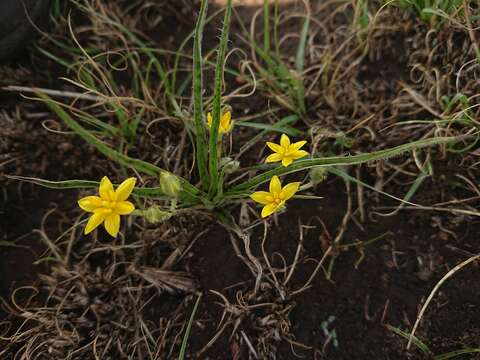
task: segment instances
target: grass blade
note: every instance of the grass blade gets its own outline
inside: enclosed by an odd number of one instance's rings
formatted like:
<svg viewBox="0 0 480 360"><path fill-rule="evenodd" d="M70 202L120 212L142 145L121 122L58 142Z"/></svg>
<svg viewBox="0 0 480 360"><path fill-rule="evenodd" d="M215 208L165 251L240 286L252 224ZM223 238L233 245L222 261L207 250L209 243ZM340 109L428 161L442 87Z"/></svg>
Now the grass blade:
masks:
<svg viewBox="0 0 480 360"><path fill-rule="evenodd" d="M210 180L211 180L209 193L211 197L214 197L219 188L218 179L219 175L218 170L218 156L217 145L221 113L221 101L222 85L224 70L225 57L228 39L232 5L230 0L228 0L224 18L224 20L217 57L215 72L214 92L213 103L213 121L210 129L209 148L209 166Z"/></svg>
<svg viewBox="0 0 480 360"><path fill-rule="evenodd" d="M195 128L196 132L195 136L196 142L196 160L200 178L203 189L208 189L209 183L209 179L207 171L207 154L205 134L205 130L203 120L203 102L202 65L202 58L201 47L204 24L208 5L208 0L202 0L201 7L197 22L195 27L193 56L193 101Z"/></svg>
<svg viewBox="0 0 480 360"><path fill-rule="evenodd" d="M7 178L26 182L30 183L47 188L60 190L69 189L95 189L99 187L100 183L99 181L77 180L55 181L51 181L39 178L28 177L18 176L6 175ZM169 197L162 191L160 187L135 187L132 192L132 194L142 197L151 198L163 198L168 199ZM120 184L115 184L113 185L117 186Z"/></svg>
<svg viewBox="0 0 480 360"><path fill-rule="evenodd" d="M196 301L189 320L185 334L183 338L179 356L177 360L183 360L185 357L186 349L189 335L194 318L196 312L202 296L200 292Z"/></svg>
<svg viewBox="0 0 480 360"><path fill-rule="evenodd" d="M117 151L111 148L98 139L71 117L65 110L49 97L41 92L37 92L37 94L55 114L61 118L67 125L81 137L104 155L122 165L133 168L138 171L149 175L158 177L163 170L164 170L153 164L138 159L132 158ZM179 178L182 184L183 190L190 195L194 196L200 191L183 178Z"/></svg>
<svg viewBox="0 0 480 360"><path fill-rule="evenodd" d="M403 154L412 150L433 145L444 144L458 140L458 137L439 137L437 138L425 139L412 142L392 148L369 153L352 156L339 156L301 160L295 162L288 167L278 166L273 169L258 175L247 181L235 186L224 195L234 195L239 192L244 192L252 189L259 185L268 181L275 175L280 176L296 172L318 166L328 166L351 165L386 159Z"/></svg>
<svg viewBox="0 0 480 360"><path fill-rule="evenodd" d="M253 122L240 121L236 121L235 124L237 126L241 126L248 127L274 132L284 133L290 136L294 137L302 135L302 132L292 127L288 126L280 126L276 124L268 124Z"/></svg>
<svg viewBox="0 0 480 360"><path fill-rule="evenodd" d="M444 360L449 359L465 354L480 353L480 348L467 348L465 349L457 350L449 352L444 354L438 355L433 357L434 360Z"/></svg>
<svg viewBox="0 0 480 360"><path fill-rule="evenodd" d="M431 355L433 354L426 344L422 342L422 341L415 337L413 337L413 342L417 347L420 350L425 354L427 355ZM410 338L410 334L401 330L399 328L386 324L387 329L402 337L407 340Z"/></svg>
<svg viewBox="0 0 480 360"><path fill-rule="evenodd" d="M264 30L264 50L268 52L269 50L270 52L270 35L269 6L269 0L264 0L263 7Z"/></svg>
<svg viewBox="0 0 480 360"><path fill-rule="evenodd" d="M296 66L297 76L295 80L296 93L298 105L300 108L301 115L306 113L305 102L305 94L303 80L303 76L305 57L305 51L310 23L310 18L308 13L306 18L301 31L299 44L297 49L295 65Z"/></svg>

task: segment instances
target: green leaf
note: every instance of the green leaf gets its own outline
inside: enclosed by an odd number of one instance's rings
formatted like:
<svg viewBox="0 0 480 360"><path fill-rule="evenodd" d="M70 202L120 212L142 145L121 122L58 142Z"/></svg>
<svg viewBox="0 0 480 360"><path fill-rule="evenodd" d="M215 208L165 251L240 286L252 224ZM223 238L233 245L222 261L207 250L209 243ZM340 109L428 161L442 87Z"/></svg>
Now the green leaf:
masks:
<svg viewBox="0 0 480 360"><path fill-rule="evenodd" d="M185 358L187 343L188 343L188 339L196 312L198 308L198 306L202 297L202 294L200 293L196 301L193 309L186 329L185 334L183 338L179 356L177 360L182 360Z"/></svg>
<svg viewBox="0 0 480 360"><path fill-rule="evenodd" d="M209 161L210 187L209 194L211 198L215 197L218 187L223 185L219 184L218 159L219 155L217 149L218 135L221 116L221 105L222 83L224 72L224 66L229 30L232 6L231 0L228 0L226 9L217 57L215 72L214 89L213 106L212 123L210 128L209 147Z"/></svg>
<svg viewBox="0 0 480 360"><path fill-rule="evenodd" d="M414 335L413 340L413 344L417 346L423 353L427 355L431 355L433 354L426 344L424 343L416 337ZM399 328L386 324L387 329L404 338L405 339L409 340L410 338L410 334L399 329Z"/></svg>
<svg viewBox="0 0 480 360"><path fill-rule="evenodd" d="M242 121L236 121L235 124L237 126L241 126L248 127L265 130L275 132L284 133L288 135L293 137L302 135L302 132L292 127L288 126L280 126L276 124L267 124L254 122Z"/></svg>
<svg viewBox="0 0 480 360"><path fill-rule="evenodd" d="M434 356L433 359L436 360L444 360L449 359L465 354L480 353L480 348L466 348L464 349L452 351L444 354Z"/></svg>
<svg viewBox="0 0 480 360"><path fill-rule="evenodd" d="M251 179L233 187L224 195L235 195L252 189L263 183L269 181L274 175L281 176L318 166L339 166L359 164L374 161L381 160L401 155L412 150L434 145L449 143L459 139L456 137L440 137L436 138L419 140L392 148L369 153L352 156L339 156L299 160L295 162L287 167L279 166L256 176Z"/></svg>
<svg viewBox="0 0 480 360"><path fill-rule="evenodd" d="M95 147L103 154L113 160L125 166L133 168L140 172L150 175L155 176L159 175L162 169L150 163L137 159L131 158L109 147L104 143L98 139L76 121L61 107L47 95L40 92L35 93L42 99L51 110L55 113L74 131L81 137L90 144Z"/></svg>
<svg viewBox="0 0 480 360"><path fill-rule="evenodd" d="M202 55L201 48L204 23L207 11L208 4L208 0L202 0L201 7L197 22L195 27L193 57L193 102L195 129L196 151L196 161L202 186L204 190L208 189L210 181L207 171L207 149L205 135L205 129L203 119L203 103L202 64Z"/></svg>
<svg viewBox="0 0 480 360"><path fill-rule="evenodd" d="M51 181L39 178L16 176L7 175L6 177L12 179L32 183L36 185L52 189L83 189L98 188L100 183L99 181L76 180L58 181ZM132 192L132 194L142 197L151 198L163 198L168 199L169 197L162 191L160 187L151 187L153 188L145 187L135 187ZM118 186L118 184L114 186Z"/></svg>
<svg viewBox="0 0 480 360"><path fill-rule="evenodd" d="M304 89L303 76L305 57L305 51L310 23L310 19L308 13L302 28L300 36L299 44L297 49L296 58L295 64L298 78L296 79L295 83L297 102L300 109L301 115L306 113L304 93L305 91Z"/></svg>

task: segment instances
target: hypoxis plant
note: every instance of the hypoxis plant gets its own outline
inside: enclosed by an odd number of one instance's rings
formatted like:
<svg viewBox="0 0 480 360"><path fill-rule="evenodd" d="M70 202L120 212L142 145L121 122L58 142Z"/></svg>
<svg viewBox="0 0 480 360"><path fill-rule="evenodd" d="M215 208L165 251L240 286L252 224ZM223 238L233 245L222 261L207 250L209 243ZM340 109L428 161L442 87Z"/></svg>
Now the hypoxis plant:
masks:
<svg viewBox="0 0 480 360"><path fill-rule="evenodd" d="M59 104L41 92L37 94L60 119L72 130L100 152L126 169L132 170L137 174L155 177L158 185L154 187L135 186L135 178L129 178L115 188L105 176L101 182L76 180L56 182L38 179L21 178L45 186L58 189L75 188L98 188L99 196L93 194L79 200L79 207L92 214L84 231L88 233L103 223L108 233L114 236L119 232L120 216L133 215L142 216L152 222L165 220L181 210L200 207L208 210L224 220L230 205L242 201L254 201L263 207L260 215L267 217L285 208L285 203L302 190L301 182L290 182L280 178L293 173L301 173L313 168L354 165L401 155L415 149L456 140L450 137L426 139L375 152L349 156L318 157L309 153L307 140L301 139L291 139L285 134L281 135L278 143L264 140L263 146L273 151L262 163L246 168L240 156L238 163L224 156L224 137L229 136L235 141L236 133L234 117L235 111L230 111L230 105L222 102L223 79L230 21L232 10L231 0L227 4L216 58L213 99L205 98L202 79L205 60L202 55L202 35L207 12L207 0L203 0L195 27L193 50L192 107L183 110L184 115L191 123L185 125L194 141L196 175L191 177L197 181L181 177L152 163L133 158L109 146L98 138L95 133L84 127ZM130 193L137 204L141 204L140 198L149 199L150 206L143 208L138 205L136 211L132 202L127 201ZM243 181L228 179L231 174L241 172L250 177ZM211 112L206 111L207 105L211 106ZM188 109L193 109L193 113L188 113ZM268 192L264 185L269 184Z"/></svg>

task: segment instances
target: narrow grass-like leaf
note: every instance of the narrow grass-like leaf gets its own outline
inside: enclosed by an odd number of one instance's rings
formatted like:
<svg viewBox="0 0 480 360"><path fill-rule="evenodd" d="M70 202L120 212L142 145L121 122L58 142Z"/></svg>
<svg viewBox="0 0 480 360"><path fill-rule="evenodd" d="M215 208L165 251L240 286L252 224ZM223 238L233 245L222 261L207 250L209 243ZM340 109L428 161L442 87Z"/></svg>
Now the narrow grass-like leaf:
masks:
<svg viewBox="0 0 480 360"><path fill-rule="evenodd" d="M480 353L480 348L464 348L466 349L462 349L453 351L443 354L434 356L432 360L444 360L454 358L460 355L467 354Z"/></svg>
<svg viewBox="0 0 480 360"><path fill-rule="evenodd" d="M100 183L99 181L77 180L55 181L51 181L39 178L28 177L7 175L6 177L12 179L31 183L40 186L52 189L62 190L67 189L98 189ZM138 196L148 198L163 198L168 199L169 197L162 191L160 187L135 187L132 192L132 194ZM114 185L118 186L119 184Z"/></svg>
<svg viewBox="0 0 480 360"><path fill-rule="evenodd" d="M239 155L243 153L252 146L262 139L264 135L268 133L269 130L265 129L248 141L243 145L242 146L239 152ZM298 115L294 114L290 115L283 118L274 124L270 125L276 128L280 129L289 124L295 123L298 119Z"/></svg>
<svg viewBox="0 0 480 360"><path fill-rule="evenodd" d="M270 19L269 12L269 0L264 0L263 6L263 10L264 30L264 35L263 33L264 39L264 50L268 52L270 51L270 24L269 17Z"/></svg>
<svg viewBox="0 0 480 360"><path fill-rule="evenodd" d="M292 127L288 126L284 126L273 124L267 124L254 122L240 121L236 121L235 124L237 126L241 126L254 128L273 132L285 133L286 134L293 137L302 135L302 132Z"/></svg>
<svg viewBox="0 0 480 360"><path fill-rule="evenodd" d="M37 94L55 114L61 118L67 125L81 137L104 155L122 165L133 168L138 171L153 176L160 176L161 171L165 171L157 166L142 160L132 158L117 151L109 147L104 143L98 139L71 117L67 112L48 96L37 91ZM180 178L182 185L182 189L188 194L194 196L200 191L184 179Z"/></svg>
<svg viewBox="0 0 480 360"><path fill-rule="evenodd" d="M244 192L252 189L259 185L268 181L275 175L280 176L296 172L318 166L330 166L351 165L358 164L385 159L401 155L412 150L434 145L444 144L458 140L458 137L441 137L437 138L419 140L392 148L369 153L352 156L339 156L301 160L295 162L287 167L279 166L256 176L251 179L233 187L225 195L234 195L239 192Z"/></svg>
<svg viewBox="0 0 480 360"><path fill-rule="evenodd" d="M306 112L304 94L303 73L304 69L305 55L305 51L310 23L310 18L308 13L303 25L297 50L295 64L297 73L297 77L295 80L297 98L298 106L300 107L300 111L303 115Z"/></svg>
<svg viewBox="0 0 480 360"><path fill-rule="evenodd" d="M432 351L428 348L428 346L416 337L413 337L413 342L424 354L429 355L433 355ZM410 338L410 334L401 330L399 328L386 324L387 329L388 329L398 335L408 340Z"/></svg>
<svg viewBox="0 0 480 360"><path fill-rule="evenodd" d="M203 189L206 190L209 188L209 179L207 171L207 151L205 133L205 129L203 121L203 95L202 72L202 56L201 47L204 24L208 5L208 0L202 0L200 11L195 28L193 54L193 101L195 128L196 132L195 136L196 144L196 161L199 174Z"/></svg>
<svg viewBox="0 0 480 360"><path fill-rule="evenodd" d="M353 182L380 194L400 202L406 204L414 206L418 206L418 205L409 201L413 195L412 187L406 194L403 199L395 196L383 191L378 189L373 186L366 183L350 175L346 172L336 167L332 167L328 166L330 167L325 167L326 171L335 175L341 177L347 181ZM423 173L419 175L423 181L425 175ZM418 181L418 177L416 181Z"/></svg>
<svg viewBox="0 0 480 360"><path fill-rule="evenodd" d="M35 93L42 99L43 99L47 106L63 120L67 126L68 126L87 142L96 148L103 154L113 160L121 164L135 169L146 174L154 176L158 176L162 170L160 167L138 159L131 158L110 148L104 143L98 139L71 117L67 112L48 96L40 92Z"/></svg>
<svg viewBox="0 0 480 360"><path fill-rule="evenodd" d="M218 191L218 187L223 185L218 182L219 177L218 166L218 156L217 145L221 113L221 104L222 84L224 73L224 68L226 49L227 47L232 5L231 0L228 0L225 12L223 26L217 56L215 71L213 106L212 123L210 128L209 147L209 161L210 187L209 194L212 199Z"/></svg>
<svg viewBox="0 0 480 360"><path fill-rule="evenodd" d="M185 334L183 338L179 356L177 360L183 360L185 359L186 349L190 332L197 309L199 304L202 297L202 294L200 293L195 303L186 329Z"/></svg>

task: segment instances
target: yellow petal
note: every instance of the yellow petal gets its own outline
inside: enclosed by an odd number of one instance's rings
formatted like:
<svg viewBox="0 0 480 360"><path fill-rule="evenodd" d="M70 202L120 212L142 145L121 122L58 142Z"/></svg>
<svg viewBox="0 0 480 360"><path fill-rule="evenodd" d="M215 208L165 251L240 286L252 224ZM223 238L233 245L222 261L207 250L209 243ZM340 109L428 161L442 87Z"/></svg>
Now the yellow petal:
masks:
<svg viewBox="0 0 480 360"><path fill-rule="evenodd" d="M273 151L277 153L283 153L283 148L278 144L270 142L266 142L266 145Z"/></svg>
<svg viewBox="0 0 480 360"><path fill-rule="evenodd" d="M283 148L288 149L290 145L290 141L289 137L285 134L282 134L280 141L280 144Z"/></svg>
<svg viewBox="0 0 480 360"><path fill-rule="evenodd" d="M310 154L306 151L302 150L298 150L296 151L290 156L294 158L294 159L298 159L306 156Z"/></svg>
<svg viewBox="0 0 480 360"><path fill-rule="evenodd" d="M104 176L101 180L99 188L99 193L100 197L104 200L111 200L111 194L114 193L113 185L107 176Z"/></svg>
<svg viewBox="0 0 480 360"><path fill-rule="evenodd" d="M250 196L250 198L257 202L261 204L267 204L271 202L270 199L272 199L272 197L270 193L265 191L259 191L252 193Z"/></svg>
<svg viewBox="0 0 480 360"><path fill-rule="evenodd" d="M273 176L271 180L270 181L269 189L270 193L280 193L282 189L281 187L281 183L278 177L279 176Z"/></svg>
<svg viewBox="0 0 480 360"><path fill-rule="evenodd" d="M131 213L135 210L135 208L134 204L128 201L122 201L118 203L114 211L116 213L120 215L127 215Z"/></svg>
<svg viewBox="0 0 480 360"><path fill-rule="evenodd" d="M283 201L286 201L292 197L298 190L301 183L299 182L293 182L295 183L290 183L285 186L282 190L281 193L281 197Z"/></svg>
<svg viewBox="0 0 480 360"><path fill-rule="evenodd" d="M221 123L219 127L219 132L217 133L222 134L224 134L228 132L230 130L227 128L225 128Z"/></svg>
<svg viewBox="0 0 480 360"><path fill-rule="evenodd" d="M291 144L290 149L290 151L294 151L298 150L302 147L308 142L304 140L305 141L294 142L296 143Z"/></svg>
<svg viewBox="0 0 480 360"><path fill-rule="evenodd" d="M233 126L233 122L230 122L227 126L223 127L225 126L221 125L219 131L220 134L224 134L230 132Z"/></svg>
<svg viewBox="0 0 480 360"><path fill-rule="evenodd" d="M267 163L277 162L282 160L282 155L277 153L275 153L268 156L265 161Z"/></svg>
<svg viewBox="0 0 480 360"><path fill-rule="evenodd" d="M95 212L90 218L86 225L84 233L87 234L88 234L98 227L105 219L105 214L102 212Z"/></svg>
<svg viewBox="0 0 480 360"><path fill-rule="evenodd" d="M132 177L127 179L120 184L116 190L116 200L119 201L123 201L127 199L130 195L134 187L137 179Z"/></svg>
<svg viewBox="0 0 480 360"><path fill-rule="evenodd" d="M269 204L264 207L263 208L261 214L262 218L268 217L270 215L274 213L277 209L277 205L275 204Z"/></svg>
<svg viewBox="0 0 480 360"><path fill-rule="evenodd" d="M207 122L209 127L211 127L213 121L212 114L209 112L207 115Z"/></svg>
<svg viewBox="0 0 480 360"><path fill-rule="evenodd" d="M227 133L230 129L231 125L231 113L232 112L228 111L222 115L221 122L221 127L225 129Z"/></svg>
<svg viewBox="0 0 480 360"><path fill-rule="evenodd" d="M117 214L110 214L105 220L105 221L104 225L106 230L112 237L116 237L119 231L120 225L120 216Z"/></svg>
<svg viewBox="0 0 480 360"><path fill-rule="evenodd" d="M290 165L293 161L293 160L290 156L288 157L283 157L282 160L282 165L286 167Z"/></svg>
<svg viewBox="0 0 480 360"><path fill-rule="evenodd" d="M81 209L88 212L92 212L96 209L102 206L102 200L100 197L96 196L88 196L78 200L78 204Z"/></svg>

